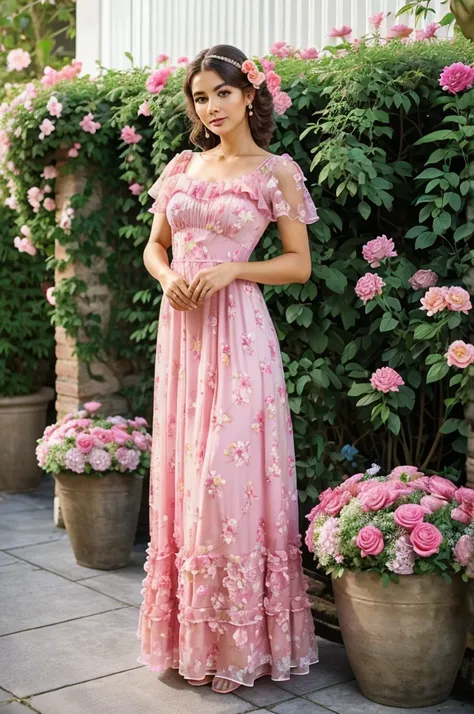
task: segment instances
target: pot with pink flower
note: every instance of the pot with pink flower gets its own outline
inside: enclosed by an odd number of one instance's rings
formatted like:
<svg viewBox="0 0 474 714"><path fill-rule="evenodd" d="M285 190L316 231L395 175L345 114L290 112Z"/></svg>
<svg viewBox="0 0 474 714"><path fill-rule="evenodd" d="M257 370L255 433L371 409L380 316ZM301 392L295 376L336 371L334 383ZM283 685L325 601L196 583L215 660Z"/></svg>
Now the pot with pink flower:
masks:
<svg viewBox="0 0 474 714"><path fill-rule="evenodd" d="M377 466L364 473L357 474L335 488L324 491L320 496L319 502L308 516L310 522L305 541L322 569L332 576L339 623L349 660L362 693L368 698L381 704L399 707L424 707L442 702L449 696L464 654L468 625L467 600L467 580L474 575L474 491L454 484L440 476L425 476L413 466L396 467L386 478L379 475Z"/></svg>
<svg viewBox="0 0 474 714"><path fill-rule="evenodd" d="M47 427L36 449L37 459L41 468L53 474L57 482L63 517L77 563L85 567L106 570L125 567L129 561L139 514L143 479L149 469L151 440L146 420L140 417L129 419L119 416L105 417L99 413L101 403L91 402L84 405L84 409L67 415L55 424Z"/></svg>

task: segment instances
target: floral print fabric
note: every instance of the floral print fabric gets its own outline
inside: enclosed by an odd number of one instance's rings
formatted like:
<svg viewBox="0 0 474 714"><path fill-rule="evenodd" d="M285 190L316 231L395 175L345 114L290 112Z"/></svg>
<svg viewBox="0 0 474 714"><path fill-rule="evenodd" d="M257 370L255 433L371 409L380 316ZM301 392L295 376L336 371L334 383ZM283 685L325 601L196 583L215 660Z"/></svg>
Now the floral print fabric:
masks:
<svg viewBox="0 0 474 714"><path fill-rule="evenodd" d="M211 673L250 686L264 673L279 681L289 678L292 667L303 675L318 658L314 629L302 571L292 425L277 335L258 285L238 279L190 312L174 311L165 296L162 300L157 341L152 458L150 484L150 539L138 632L142 649L140 661L159 673L173 666L186 678L199 679ZM156 199L151 212L165 212L172 231L173 267L189 283L200 268L226 261L247 261L269 222L283 215L308 224L318 219L300 168L288 155L268 157L252 174L220 182L190 178L185 171L193 152L185 151L170 162L149 193Z"/></svg>

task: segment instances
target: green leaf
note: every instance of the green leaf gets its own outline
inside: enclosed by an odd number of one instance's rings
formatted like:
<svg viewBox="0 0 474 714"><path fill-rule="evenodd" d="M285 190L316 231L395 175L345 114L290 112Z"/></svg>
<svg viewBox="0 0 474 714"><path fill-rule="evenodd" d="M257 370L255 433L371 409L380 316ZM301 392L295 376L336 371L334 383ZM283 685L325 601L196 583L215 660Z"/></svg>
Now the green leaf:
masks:
<svg viewBox="0 0 474 714"><path fill-rule="evenodd" d="M435 322L434 324L423 323L418 325L415 331L414 335L414 339L419 340L424 340L429 339L433 337L437 334L438 330L438 326Z"/></svg>
<svg viewBox="0 0 474 714"><path fill-rule="evenodd" d="M461 240L465 240L471 237L474 233L474 222L470 222L465 224L461 226L455 231L454 236L454 240L457 241Z"/></svg>
<svg viewBox="0 0 474 714"><path fill-rule="evenodd" d="M415 244L415 249L422 249L430 247L436 240L437 236L435 232L426 231L417 237Z"/></svg>
<svg viewBox="0 0 474 714"><path fill-rule="evenodd" d="M421 172L422 173L416 177L416 180L425 179L431 179L441 177L444 175L444 172L438 169L434 168L428 168Z"/></svg>
<svg viewBox="0 0 474 714"><path fill-rule="evenodd" d="M353 383L348 393L348 396L355 396L353 397L359 396L362 394L371 393L373 392L373 388L370 383L365 383L361 384Z"/></svg>
<svg viewBox="0 0 474 714"><path fill-rule="evenodd" d="M461 419L449 418L442 424L439 430L441 434L449 434L457 431L462 421Z"/></svg>
<svg viewBox="0 0 474 714"><path fill-rule="evenodd" d="M398 320L392 317L391 313L386 312L383 316L379 328L380 332L387 332L392 330L399 324Z"/></svg>
<svg viewBox="0 0 474 714"><path fill-rule="evenodd" d="M296 390L298 395L301 395L303 391L306 384L311 381L311 377L308 375L302 375L298 380L296 386Z"/></svg>
<svg viewBox="0 0 474 714"><path fill-rule="evenodd" d="M286 320L290 323L294 322L303 312L303 306L298 304L298 305L293 304L288 307L286 311Z"/></svg>
<svg viewBox="0 0 474 714"><path fill-rule="evenodd" d="M362 217L366 220L368 219L371 213L371 206L364 201L360 201L358 205L358 210Z"/></svg>
<svg viewBox="0 0 474 714"><path fill-rule="evenodd" d="M438 381L444 377L449 371L449 367L447 362L438 362L430 367L427 375L426 382L430 383Z"/></svg>
<svg viewBox="0 0 474 714"><path fill-rule="evenodd" d="M393 433L397 435L400 432L401 424L400 418L395 414L391 411L388 417L388 423L387 423L389 430Z"/></svg>
<svg viewBox="0 0 474 714"><path fill-rule="evenodd" d="M436 141L442 141L453 137L453 131L449 129L442 129L430 133L422 137L415 142L414 143L415 146Z"/></svg>
<svg viewBox="0 0 474 714"><path fill-rule="evenodd" d="M341 357L341 363L344 364L352 360L357 353L359 347L357 341L352 341L347 344L344 349L343 353Z"/></svg>
<svg viewBox="0 0 474 714"><path fill-rule="evenodd" d="M381 399L381 393L377 392L372 393L362 397L356 404L356 406L366 406L376 401L380 401Z"/></svg>

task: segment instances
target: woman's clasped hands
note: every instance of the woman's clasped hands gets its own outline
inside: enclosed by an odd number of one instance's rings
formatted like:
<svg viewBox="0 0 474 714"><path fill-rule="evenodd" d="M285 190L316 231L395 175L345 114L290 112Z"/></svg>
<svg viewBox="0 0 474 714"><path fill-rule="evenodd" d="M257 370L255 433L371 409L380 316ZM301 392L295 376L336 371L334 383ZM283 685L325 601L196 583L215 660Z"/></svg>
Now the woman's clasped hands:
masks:
<svg viewBox="0 0 474 714"><path fill-rule="evenodd" d="M189 285L181 275L170 269L161 283L163 291L173 308L179 311L185 311L194 309L201 305L205 299L211 298L213 294L227 286L237 278L237 264L230 262L226 262L210 267L204 268L197 273Z"/></svg>

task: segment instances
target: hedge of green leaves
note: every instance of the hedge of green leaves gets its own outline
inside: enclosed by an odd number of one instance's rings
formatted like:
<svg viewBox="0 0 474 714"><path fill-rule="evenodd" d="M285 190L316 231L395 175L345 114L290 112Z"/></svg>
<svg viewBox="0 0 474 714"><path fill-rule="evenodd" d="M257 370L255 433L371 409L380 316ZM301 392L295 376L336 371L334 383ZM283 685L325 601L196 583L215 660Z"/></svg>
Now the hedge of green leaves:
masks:
<svg viewBox="0 0 474 714"><path fill-rule="evenodd" d="M460 285L474 255L468 248L474 225L466 222L466 203L473 198L469 175L469 154L473 152L474 89L454 97L442 91L438 78L443 67L457 61L474 62L474 47L459 38L455 42L393 43L377 47L361 47L338 59L309 60L276 59L276 69L294 104L278 121L271 152L289 152L303 168L321 220L310 228L313 262L313 277L304 285L265 287L264 293L280 338L294 423L301 500L313 499L321 488L375 461L386 471L399 464L415 464L424 470L462 478L467 430L462 405L469 388L469 370L448 369L443 353L453 340L469 338L469 316L457 312L429 317L419 309L424 290L412 290L407 279L419 269L435 270L442 286ZM23 170L14 178L20 207L19 224L30 225L34 242L48 257L49 268L55 267L54 240L68 245L72 259L90 265L103 258L103 279L112 289L114 310L107 331L94 313L80 321L75 306L75 296L88 290L80 280L66 278L55 288L56 306L54 321L76 336L87 335L77 348L83 360L111 355L132 360L142 377L140 387L129 394L132 412L143 412L150 404L160 289L142 265L142 252L152 223L146 191L172 155L187 147L188 129L181 90L182 69L173 74L161 94L152 96L145 89L147 71L135 68L125 72L109 72L94 82L82 77L39 92L32 112L19 108L8 129L13 141L7 158ZM69 158L63 171L87 170L89 178L84 194L73 197L71 205L75 212L69 233L61 228L53 211L33 211L26 194L32 186L43 187L43 166L54 164L57 150L64 152L80 142L77 158ZM381 234L393 238L398 255L374 270L386 283L382 294L363 305L353 290L359 278L371 270L361 254L363 244ZM386 365L398 370L405 383L398 392L380 393L368 386L371 373ZM64 106L54 132L39 141L39 125L49 114L45 106L53 93ZM269 259L281 250L276 227L270 226L252 259ZM106 194L98 209L86 216L79 211L100 184ZM83 131L78 124L89 111L101 126L94 135ZM122 127L133 125L142 138L137 144L126 144L120 137ZM144 100L149 102L151 117L137 113ZM139 197L132 196L129 185L143 186Z"/></svg>

